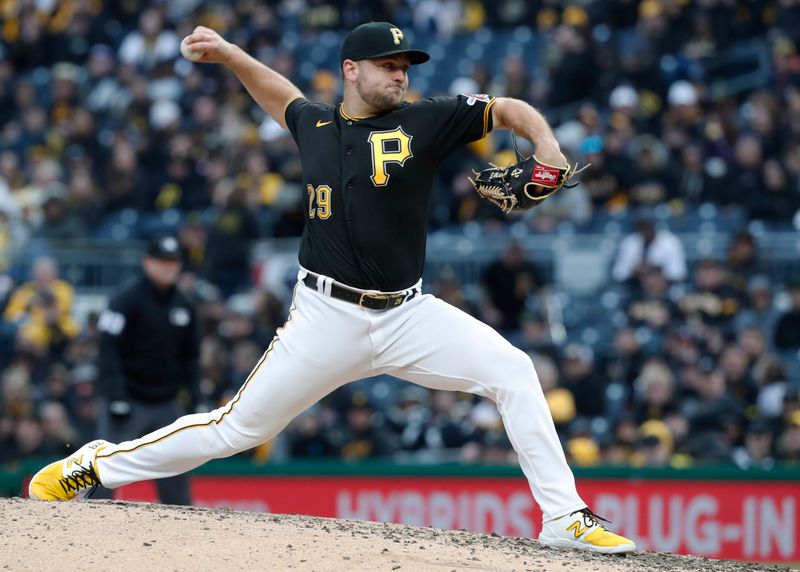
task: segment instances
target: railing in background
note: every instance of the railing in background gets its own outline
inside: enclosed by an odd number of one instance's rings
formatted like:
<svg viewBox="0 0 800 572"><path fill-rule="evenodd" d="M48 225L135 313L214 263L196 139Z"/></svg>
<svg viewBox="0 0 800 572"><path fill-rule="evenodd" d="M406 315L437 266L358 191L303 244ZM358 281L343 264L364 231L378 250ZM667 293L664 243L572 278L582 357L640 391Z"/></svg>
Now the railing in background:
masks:
<svg viewBox="0 0 800 572"><path fill-rule="evenodd" d="M108 294L121 284L135 276L139 269L141 257L144 251L144 244L140 242L113 242L81 241L79 242L63 242L56 245L49 245L42 243L28 245L14 259L10 272L18 282L30 279L32 265L38 256L50 256L58 262L60 276L71 283L79 294Z"/></svg>
<svg viewBox="0 0 800 572"><path fill-rule="evenodd" d="M477 226L458 232L437 232L429 237L424 279L429 283L437 277L450 273L468 289L478 284L481 274L490 263L498 258L511 241L517 241L542 273L544 279L560 288L571 290L575 285L571 283L575 272L581 272L581 283L593 286L586 293L594 292L608 284L608 268L615 254L622 232L580 233L571 228L552 235L513 233L482 235ZM80 294L109 294L122 282L137 274L144 245L140 242L61 243L56 247L27 249L15 258L12 271L16 280L27 280L35 255L48 254L58 261L62 276L72 283ZM787 231L776 232L766 231L755 236L761 247L760 255L771 275L777 282L789 283L800 278L800 233ZM730 232L716 230L707 232L688 232L676 233L683 243L688 263L692 266L707 257L723 261L730 238ZM268 263L274 256L295 261L299 239L269 239L255 243L252 254L255 264ZM587 281L589 271L595 277Z"/></svg>

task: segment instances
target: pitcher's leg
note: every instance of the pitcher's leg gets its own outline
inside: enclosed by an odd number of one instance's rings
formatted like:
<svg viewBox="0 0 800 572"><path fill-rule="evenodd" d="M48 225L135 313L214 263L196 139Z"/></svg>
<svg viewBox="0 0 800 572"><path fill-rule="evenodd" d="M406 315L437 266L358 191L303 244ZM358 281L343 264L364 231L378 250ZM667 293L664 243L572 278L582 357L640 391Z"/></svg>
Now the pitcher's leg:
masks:
<svg viewBox="0 0 800 572"><path fill-rule="evenodd" d="M273 437L295 416L337 387L361 375L368 360L368 347L358 341L367 339L366 326L355 319L339 306L330 306L324 298L299 286L297 296L297 313L291 314L285 328L274 340L236 395L228 404L211 412L184 416L170 425L138 439L104 447L96 456L96 470L102 485L114 488L136 481L163 478L186 472L214 458L226 457L253 447Z"/></svg>
<svg viewBox="0 0 800 572"><path fill-rule="evenodd" d="M521 467L529 482L534 497L542 509L545 520L586 507L576 490L573 474L567 463L548 407L531 360L526 354L515 348L493 329L459 310L431 296L424 296L392 335L398 338L385 340L381 364L387 372L407 380L430 388L463 391L487 397L494 400L503 419L506 432L519 457Z"/></svg>

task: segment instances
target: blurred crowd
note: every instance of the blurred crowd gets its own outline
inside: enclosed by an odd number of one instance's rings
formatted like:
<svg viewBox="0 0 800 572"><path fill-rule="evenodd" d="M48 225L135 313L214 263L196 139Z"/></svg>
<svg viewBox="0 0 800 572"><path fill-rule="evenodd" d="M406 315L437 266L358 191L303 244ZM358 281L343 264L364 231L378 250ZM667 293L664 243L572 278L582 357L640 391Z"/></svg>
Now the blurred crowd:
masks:
<svg viewBox="0 0 800 572"><path fill-rule="evenodd" d="M181 289L196 303L201 326L201 391L209 408L232 396L284 319L289 304L288 271L265 287L251 267L249 248L255 240L300 235L305 197L294 141L254 104L234 77L219 66L195 65L179 57L179 42L197 23L210 26L297 83L311 99L336 102L341 92L336 68L315 69L303 47L369 19L388 20L436 44L477 37L485 30L514 39L521 28L532 31L541 50L521 52L509 48L498 61L478 60L451 82L417 93L412 69L410 97L479 92L525 99L550 116L567 157L593 164L579 186L512 220L477 197L465 176L490 161L506 165L515 157L507 134L493 134L443 163L431 207L431 230L476 223L495 230L521 220L528 232L547 234L568 220L579 230L605 214L633 212L660 204L679 214L709 203L777 229L800 228L800 2L796 0L597 0L593 2L440 0L386 0L379 2L300 0L250 1L15 1L0 4L0 463L63 452L68 444L95 438L97 314L75 319L75 288L46 253L62 245L144 238L154 227L119 226L134 212L143 217L172 213L186 255ZM685 465L719 461L755 467L800 460L800 380L795 366L800 345L800 283L778 283L749 232L733 228L726 258L688 264L678 237L645 218L621 242L608 279L625 319L613 322L609 345L593 346L559 336L546 300L553 292L524 250L514 244L482 274L479 294L444 271L427 285L430 291L487 322L531 354L570 460L577 464ZM251 453L261 460L306 457L370 458L388 456L435 460L516 462L492 403L465 395L431 391L383 378L361 381L335 393L301 416L274 442Z"/></svg>

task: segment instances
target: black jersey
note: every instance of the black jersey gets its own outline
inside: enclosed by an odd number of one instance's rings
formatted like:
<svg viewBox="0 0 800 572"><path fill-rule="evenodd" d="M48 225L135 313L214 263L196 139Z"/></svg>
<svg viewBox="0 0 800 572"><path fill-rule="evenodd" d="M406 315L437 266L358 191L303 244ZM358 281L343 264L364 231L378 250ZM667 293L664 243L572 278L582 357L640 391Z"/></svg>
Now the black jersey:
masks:
<svg viewBox="0 0 800 572"><path fill-rule="evenodd" d="M290 103L285 112L286 123L300 150L307 199L306 220L299 255L300 264L309 270L329 276L340 282L357 288L393 291L405 289L417 282L422 273L425 256L429 199L437 166L449 154L460 146L482 138L492 128L491 107L495 99L480 95L460 95L456 97L441 97L403 104L391 111L362 119L349 117L342 108L299 98Z"/></svg>

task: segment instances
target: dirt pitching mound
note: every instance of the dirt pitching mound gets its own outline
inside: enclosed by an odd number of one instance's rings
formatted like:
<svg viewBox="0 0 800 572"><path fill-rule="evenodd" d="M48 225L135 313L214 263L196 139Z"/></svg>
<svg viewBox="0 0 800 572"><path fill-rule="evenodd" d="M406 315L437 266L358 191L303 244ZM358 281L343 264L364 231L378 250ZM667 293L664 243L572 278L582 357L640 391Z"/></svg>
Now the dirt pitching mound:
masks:
<svg viewBox="0 0 800 572"><path fill-rule="evenodd" d="M109 501L50 503L8 497L0 500L0 570L42 570L63 567L97 571L225 570L382 571L577 571L625 572L632 571L727 571L786 570L782 568L654 553L640 553L624 557L602 556L566 550L547 549L530 540L388 524L318 518L306 516L240 512Z"/></svg>

